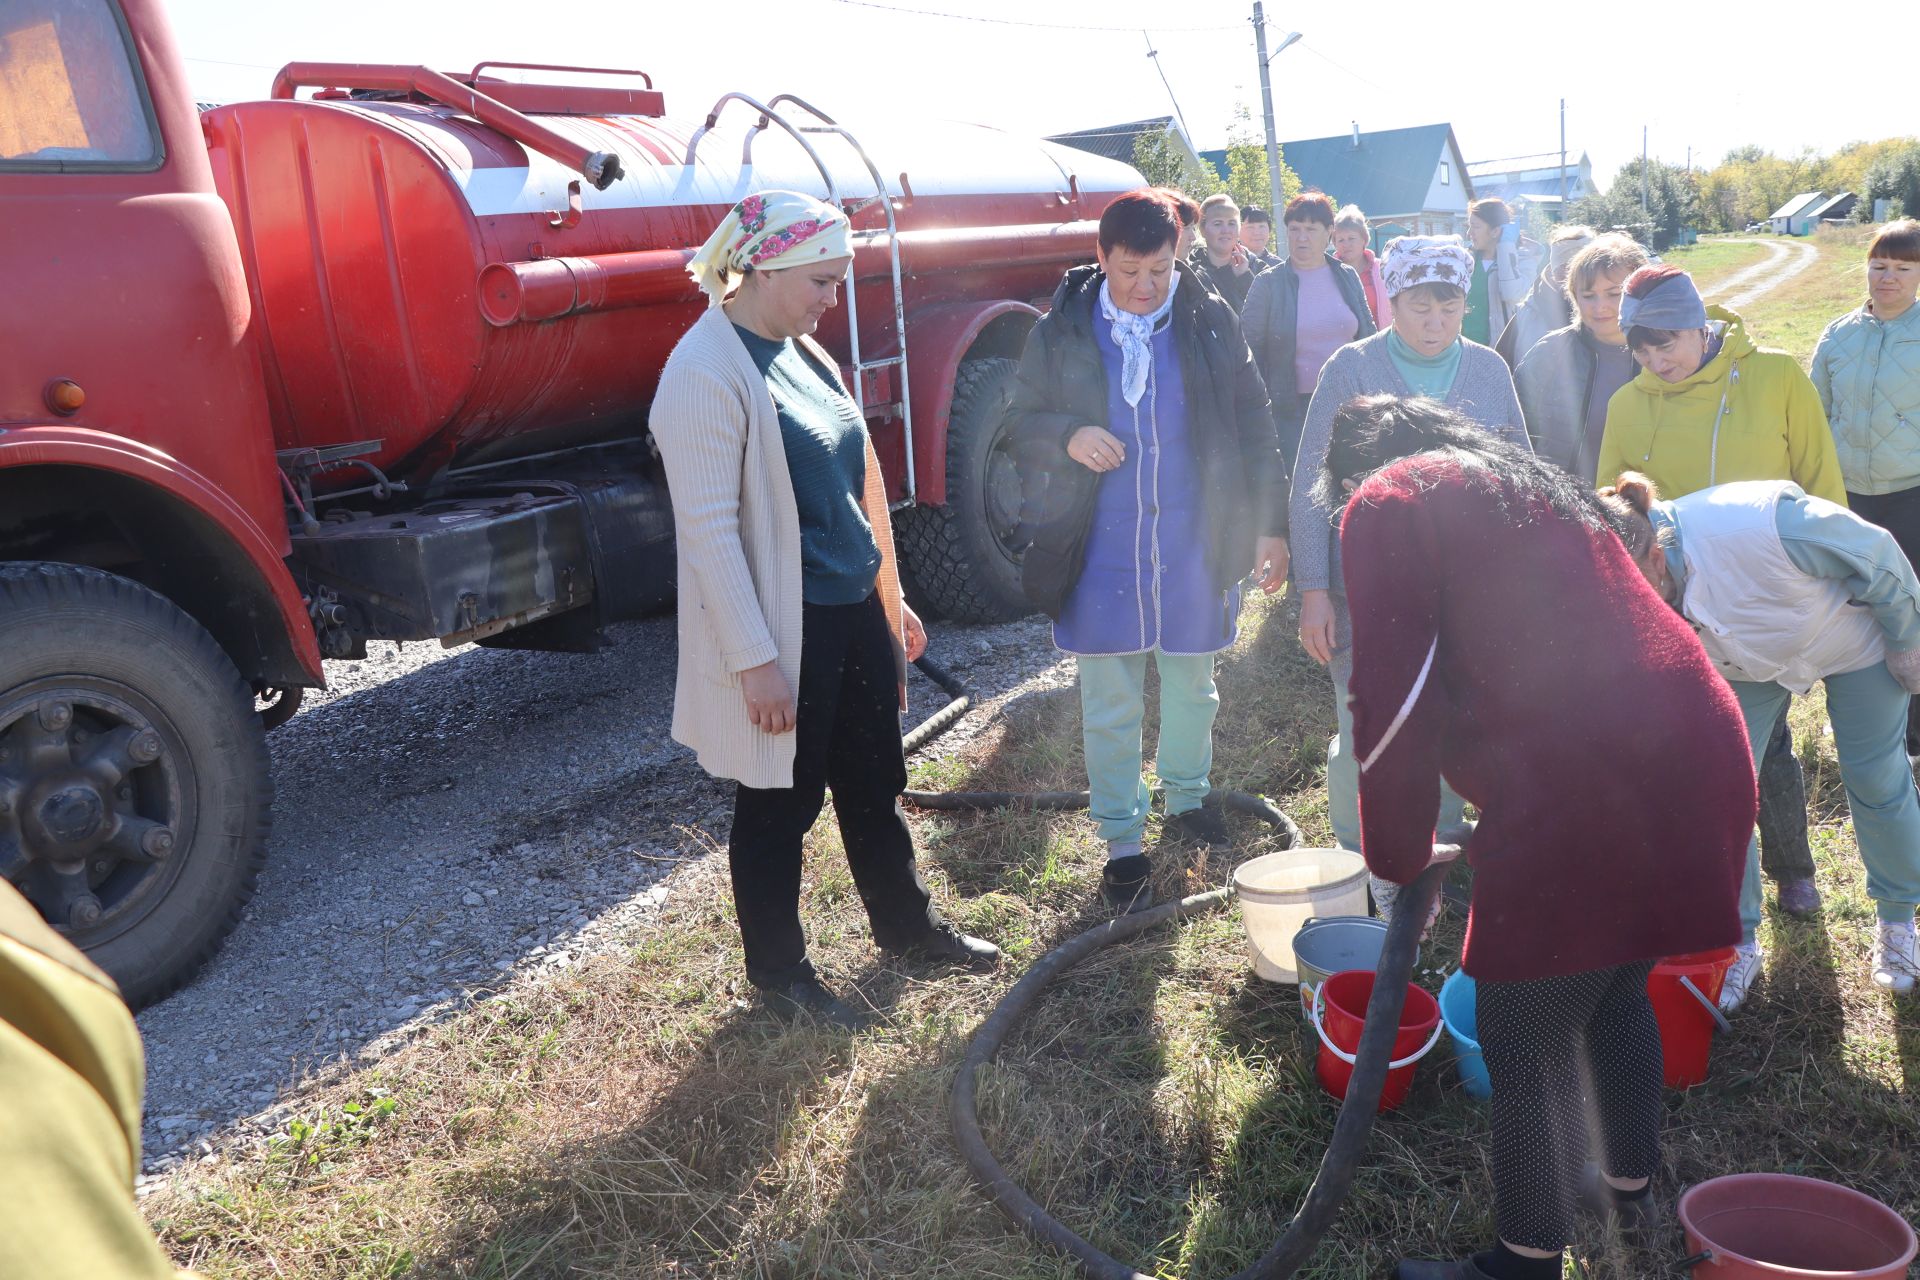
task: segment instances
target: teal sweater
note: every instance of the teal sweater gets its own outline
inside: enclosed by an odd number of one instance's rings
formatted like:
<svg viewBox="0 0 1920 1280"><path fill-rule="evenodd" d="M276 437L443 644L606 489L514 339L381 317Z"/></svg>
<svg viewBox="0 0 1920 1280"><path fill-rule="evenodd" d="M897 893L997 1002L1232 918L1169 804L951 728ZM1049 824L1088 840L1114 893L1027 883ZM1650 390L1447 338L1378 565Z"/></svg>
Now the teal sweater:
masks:
<svg viewBox="0 0 1920 1280"><path fill-rule="evenodd" d="M1458 338L1435 357L1423 356L1402 340L1396 331L1388 328L1388 353L1395 367L1411 389L1417 394L1439 402L1446 401L1459 370L1463 351L1462 343Z"/></svg>
<svg viewBox="0 0 1920 1280"><path fill-rule="evenodd" d="M874 590L882 556L861 503L865 482L866 427L857 407L817 369L791 340L769 340L737 325L735 329L766 381L777 412L799 518L802 560L802 599L809 605L845 605L863 602Z"/></svg>

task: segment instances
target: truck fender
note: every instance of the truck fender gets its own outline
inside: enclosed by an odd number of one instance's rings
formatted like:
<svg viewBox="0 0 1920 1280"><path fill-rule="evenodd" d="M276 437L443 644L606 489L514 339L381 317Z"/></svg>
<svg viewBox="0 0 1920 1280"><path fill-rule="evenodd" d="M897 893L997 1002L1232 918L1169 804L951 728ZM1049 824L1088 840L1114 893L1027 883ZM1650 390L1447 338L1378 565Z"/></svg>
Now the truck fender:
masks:
<svg viewBox="0 0 1920 1280"><path fill-rule="evenodd" d="M1019 358L1028 333L1041 314L1035 307L1009 298L976 302L948 302L929 306L910 312L907 321L916 488L915 499L922 505L942 506L947 501L946 460L949 419L956 375L963 360L988 356ZM890 500L906 496L898 464L889 467L888 488Z"/></svg>
<svg viewBox="0 0 1920 1280"><path fill-rule="evenodd" d="M0 425L0 476L23 467L70 467L127 478L162 494L169 504L207 523L258 576L258 583L277 611L287 654L313 686L325 684L317 640L304 600L284 560L290 549L285 531L262 529L231 497L179 460L138 442L106 432L56 424Z"/></svg>

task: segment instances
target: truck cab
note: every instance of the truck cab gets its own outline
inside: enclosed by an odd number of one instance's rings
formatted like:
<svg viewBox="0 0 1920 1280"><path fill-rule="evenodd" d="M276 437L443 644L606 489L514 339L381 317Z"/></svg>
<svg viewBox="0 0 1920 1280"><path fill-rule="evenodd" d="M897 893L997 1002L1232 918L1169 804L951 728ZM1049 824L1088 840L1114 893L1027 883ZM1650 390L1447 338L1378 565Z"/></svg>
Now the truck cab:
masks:
<svg viewBox="0 0 1920 1280"><path fill-rule="evenodd" d="M0 303L0 601L0 872L118 979L135 1002L161 995L217 947L245 898L263 855L270 787L254 693L320 683L322 664L305 606L285 562L289 547L244 270L167 27L150 0L10 0L0 17Z"/></svg>

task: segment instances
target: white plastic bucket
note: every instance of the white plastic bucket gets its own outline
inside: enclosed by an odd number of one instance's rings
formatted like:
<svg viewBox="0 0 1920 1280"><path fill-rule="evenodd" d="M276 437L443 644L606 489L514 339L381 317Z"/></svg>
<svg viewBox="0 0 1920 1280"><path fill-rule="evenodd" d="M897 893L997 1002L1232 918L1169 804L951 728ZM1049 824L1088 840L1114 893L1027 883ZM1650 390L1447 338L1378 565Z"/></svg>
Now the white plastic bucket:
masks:
<svg viewBox="0 0 1920 1280"><path fill-rule="evenodd" d="M1358 854L1339 849L1302 849L1264 855L1237 866L1233 879L1256 975L1271 982L1292 983L1299 981L1293 949L1294 936L1309 918L1367 914L1367 878L1365 861Z"/></svg>

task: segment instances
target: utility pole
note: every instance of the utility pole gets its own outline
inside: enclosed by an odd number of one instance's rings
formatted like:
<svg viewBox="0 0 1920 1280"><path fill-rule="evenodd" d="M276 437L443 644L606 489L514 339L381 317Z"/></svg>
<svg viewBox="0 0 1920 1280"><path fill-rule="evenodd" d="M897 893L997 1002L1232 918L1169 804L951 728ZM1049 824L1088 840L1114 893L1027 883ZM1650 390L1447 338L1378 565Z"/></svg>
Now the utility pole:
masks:
<svg viewBox="0 0 1920 1280"><path fill-rule="evenodd" d="M1561 203L1561 214L1564 219L1566 213L1567 186L1566 175L1566 110L1564 97L1559 103L1560 143L1559 196Z"/></svg>
<svg viewBox="0 0 1920 1280"><path fill-rule="evenodd" d="M1252 20L1255 30L1263 113L1266 156L1269 170L1270 198L1270 214L1277 219L1282 207L1280 161L1271 88L1269 65L1271 59L1302 37L1299 32L1290 32L1270 56L1267 51L1263 5L1260 0L1255 0L1252 6Z"/></svg>
<svg viewBox="0 0 1920 1280"><path fill-rule="evenodd" d="M1648 175L1647 126L1643 125L1642 185L1641 202L1643 217L1648 214Z"/></svg>

